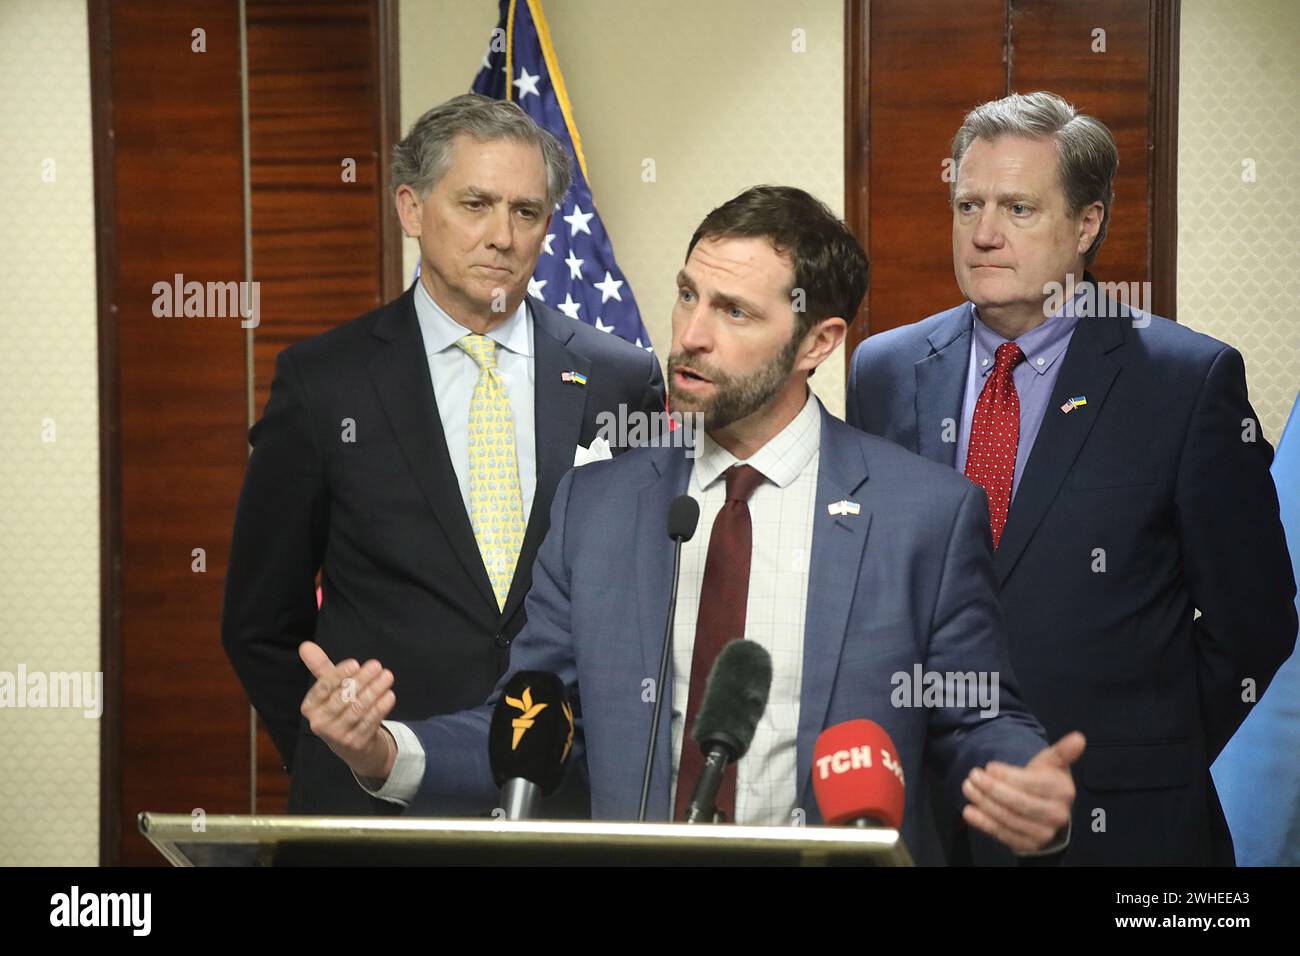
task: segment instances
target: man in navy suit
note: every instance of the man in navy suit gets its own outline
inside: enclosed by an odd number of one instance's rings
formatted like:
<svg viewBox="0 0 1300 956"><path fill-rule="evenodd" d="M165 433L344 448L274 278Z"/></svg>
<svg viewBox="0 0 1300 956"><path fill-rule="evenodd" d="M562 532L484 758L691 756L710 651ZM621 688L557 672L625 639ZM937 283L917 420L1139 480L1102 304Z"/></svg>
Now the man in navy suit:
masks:
<svg viewBox="0 0 1300 956"><path fill-rule="evenodd" d="M969 113L953 144L953 259L958 282L969 301L955 308L866 340L853 356L848 397L848 422L962 472L985 488L989 498L997 580L1008 623L1011 659L1029 705L1051 734L1078 727L1087 735L1067 864L1232 864L1232 844L1208 768L1293 648L1296 635L1295 588L1269 469L1272 453L1249 403L1241 355L1221 342L1119 303L1086 271L1105 235L1118 154L1107 127L1047 92L989 102Z"/></svg>
<svg viewBox="0 0 1300 956"><path fill-rule="evenodd" d="M376 310L281 352L265 413L249 435L253 447L237 512L226 584L221 637L230 659L291 773L289 811L356 815L392 813L398 808L359 791L348 769L311 732L298 709L312 678L297 656L297 645L309 638L339 658L381 655L406 677L400 715L409 718L452 712L481 701L507 667L511 643L523 625L533 560L547 529L552 495L579 447L592 443L604 415L664 409L662 374L654 355L552 310L526 293L556 204L569 188L571 156L514 103L465 94L426 112L394 152L394 198L404 230L421 244L421 275L404 295ZM499 513L484 507L483 430L475 427L476 407L494 413L503 442L487 450L501 467ZM563 812L583 813L586 796L579 789L562 796ZM315 579L319 569L324 602L317 611Z"/></svg>
<svg viewBox="0 0 1300 956"><path fill-rule="evenodd" d="M673 410L703 415L704 436L697 448L648 447L571 471L560 484L526 604L529 620L515 644L511 667L558 673L573 700L577 731L571 761L589 772L593 817L635 820L653 701L643 690L657 672L674 558L665 522L671 501L688 493L701 504L699 530L683 548L672 660L648 816L678 820L700 770L695 745L683 739L699 703L700 687L723 643L739 634L764 645L775 670L770 699L751 748L723 788L726 817L745 823L820 822L811 787L813 746L822 729L857 717L876 721L892 737L907 779L902 837L921 861L936 861L923 833L926 769L964 806L964 821L1024 854L1058 850L1066 841L1073 786L1069 768L1085 747L1077 732L1049 747L1038 723L1022 704L1006 657L988 540L986 503L980 490L952 472L830 417L807 387L808 377L838 346L866 288L866 258L847 228L823 204L798 189L757 186L711 212L696 232L678 278L668 382ZM301 705L312 730L349 764L368 790L419 811L430 802L482 813L498 800L487 758L489 722L505 680L480 707L421 722L384 721L394 703L394 672L377 661L334 663L308 642L300 653L318 680ZM925 703L896 691L917 672L992 681L985 707L959 691Z"/></svg>

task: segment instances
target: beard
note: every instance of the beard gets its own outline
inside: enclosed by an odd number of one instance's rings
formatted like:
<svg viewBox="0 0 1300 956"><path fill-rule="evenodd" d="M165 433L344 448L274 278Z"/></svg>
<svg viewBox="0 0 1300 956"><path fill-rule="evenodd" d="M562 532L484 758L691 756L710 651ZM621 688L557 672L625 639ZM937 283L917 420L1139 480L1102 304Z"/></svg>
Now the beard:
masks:
<svg viewBox="0 0 1300 956"><path fill-rule="evenodd" d="M794 365L801 336L796 334L777 355L755 371L745 376L732 376L713 365L687 352L673 352L668 361L670 407L674 412L699 413L703 416L703 427L707 432L724 428L759 411L770 403L786 385ZM712 398L703 398L675 387L675 370L681 366L688 366L709 380L715 389Z"/></svg>

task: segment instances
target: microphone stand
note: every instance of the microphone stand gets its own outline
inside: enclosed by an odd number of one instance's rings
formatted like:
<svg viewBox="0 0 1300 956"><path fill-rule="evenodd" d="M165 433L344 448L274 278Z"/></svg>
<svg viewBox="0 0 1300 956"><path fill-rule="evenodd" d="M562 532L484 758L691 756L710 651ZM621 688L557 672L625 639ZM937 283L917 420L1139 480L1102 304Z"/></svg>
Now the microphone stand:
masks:
<svg viewBox="0 0 1300 956"><path fill-rule="evenodd" d="M645 822L649 789L661 716L665 685L668 678L668 667L672 643L672 636L679 583L680 562L683 539L678 538L675 543L673 577L673 582L670 597L669 610L662 649L658 676L655 688L655 699L652 715L652 721L645 763L637 822Z"/></svg>

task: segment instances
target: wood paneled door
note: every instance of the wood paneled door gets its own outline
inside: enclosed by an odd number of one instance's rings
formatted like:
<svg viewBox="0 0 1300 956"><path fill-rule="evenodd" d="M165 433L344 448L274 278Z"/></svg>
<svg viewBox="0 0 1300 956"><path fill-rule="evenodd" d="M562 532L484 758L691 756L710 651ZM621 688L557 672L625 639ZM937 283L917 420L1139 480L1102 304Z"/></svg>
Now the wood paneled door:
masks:
<svg viewBox="0 0 1300 956"><path fill-rule="evenodd" d="M101 862L106 865L163 863L136 829L138 812L239 813L283 811L288 781L220 644L219 621L233 517L248 454L247 430L267 400L275 355L285 345L353 318L401 292L400 236L386 191L389 150L397 135L396 0L334 0L327 2L196 0L89 0L95 174L101 411L102 649L106 704L101 733ZM156 284L172 285L257 283L256 323L232 313L160 315Z"/></svg>

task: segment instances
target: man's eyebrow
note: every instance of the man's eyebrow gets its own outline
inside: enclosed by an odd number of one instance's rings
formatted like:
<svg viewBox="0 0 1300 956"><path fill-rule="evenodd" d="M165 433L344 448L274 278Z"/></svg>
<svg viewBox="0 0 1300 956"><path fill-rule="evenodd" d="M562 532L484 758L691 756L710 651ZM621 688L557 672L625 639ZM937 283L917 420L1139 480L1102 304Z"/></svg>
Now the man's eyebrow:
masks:
<svg viewBox="0 0 1300 956"><path fill-rule="evenodd" d="M731 293L715 292L712 296L712 300L716 304L737 306L749 313L756 316L762 315L762 311L754 304L742 297ZM676 283L678 287L684 287L698 293L696 285L690 276L684 270L680 270L676 277Z"/></svg>
<svg viewBox="0 0 1300 956"><path fill-rule="evenodd" d="M1038 195L1025 191L999 193L996 198L998 204L1024 203L1037 205L1041 202ZM967 188L956 191L953 201L957 203L968 201L976 201L982 198L979 192Z"/></svg>

